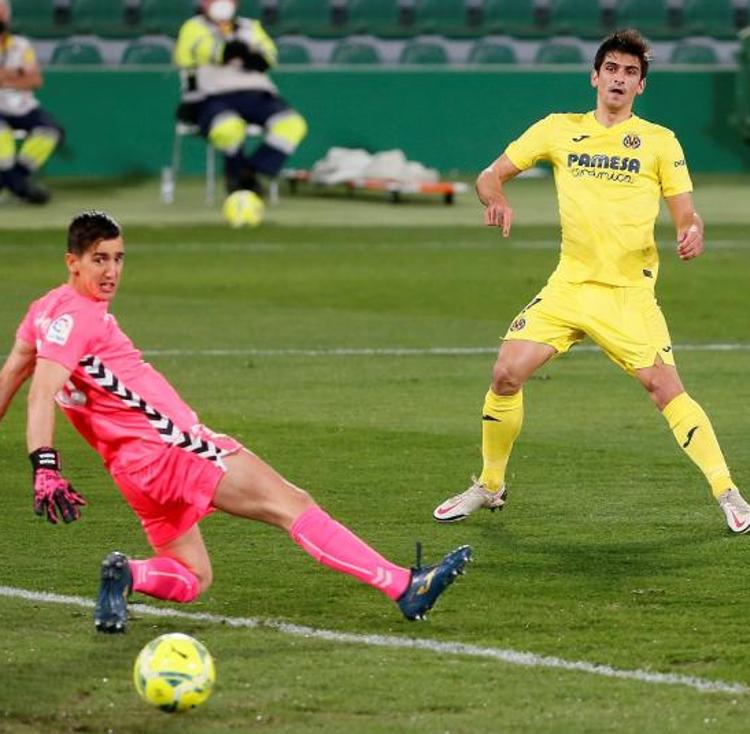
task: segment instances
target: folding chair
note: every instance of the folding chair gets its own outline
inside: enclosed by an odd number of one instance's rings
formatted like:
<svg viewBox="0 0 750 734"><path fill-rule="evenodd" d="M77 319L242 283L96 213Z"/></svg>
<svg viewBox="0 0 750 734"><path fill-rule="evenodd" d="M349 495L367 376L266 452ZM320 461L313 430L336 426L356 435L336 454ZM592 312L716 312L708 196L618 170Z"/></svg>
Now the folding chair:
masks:
<svg viewBox="0 0 750 734"><path fill-rule="evenodd" d="M175 191L182 161L182 140L187 136L197 136L204 140L206 152L205 173L205 203L211 207L215 203L216 195L216 149L200 135L200 126L178 120L175 124L171 165L162 169L161 190L161 198L164 203L170 204L174 202ZM279 198L278 183L277 179L271 179L269 186L269 200L272 204L276 204ZM245 137L262 137L264 133L263 126L248 124Z"/></svg>

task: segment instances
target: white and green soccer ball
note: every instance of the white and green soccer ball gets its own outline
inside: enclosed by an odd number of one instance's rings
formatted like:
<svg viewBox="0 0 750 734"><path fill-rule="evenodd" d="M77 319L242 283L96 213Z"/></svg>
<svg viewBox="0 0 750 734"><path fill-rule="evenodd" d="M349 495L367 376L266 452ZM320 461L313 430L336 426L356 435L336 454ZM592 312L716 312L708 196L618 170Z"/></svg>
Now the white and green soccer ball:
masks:
<svg viewBox="0 0 750 734"><path fill-rule="evenodd" d="M222 211L225 219L234 228L246 227L256 227L262 222L265 211L265 205L262 199L255 192L247 190L239 190L230 194L224 202Z"/></svg>
<svg viewBox="0 0 750 734"><path fill-rule="evenodd" d="M191 709L205 702L210 695L215 681L215 667L212 657L204 645L188 635L180 633L173 633L163 635L149 642L140 652L135 662L133 673L135 688L144 701L166 712L179 712Z"/></svg>

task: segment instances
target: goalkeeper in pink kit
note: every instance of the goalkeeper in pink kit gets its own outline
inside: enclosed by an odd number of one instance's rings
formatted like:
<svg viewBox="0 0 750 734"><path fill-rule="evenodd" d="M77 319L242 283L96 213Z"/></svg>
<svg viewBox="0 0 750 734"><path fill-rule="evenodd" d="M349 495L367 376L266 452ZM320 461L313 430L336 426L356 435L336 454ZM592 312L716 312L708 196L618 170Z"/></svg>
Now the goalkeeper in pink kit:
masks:
<svg viewBox="0 0 750 734"><path fill-rule="evenodd" d="M18 329L15 343L0 372L0 419L21 385L31 376L28 400L27 439L33 471L34 511L54 523L78 520L85 500L62 475L60 456L54 447L55 405L59 406L76 429L98 454L139 519L155 554L149 559L132 559L119 552L111 552L102 562L100 587L94 614L96 628L103 632L125 632L128 597L133 591L176 602L191 602L212 583L211 563L197 523L213 510L265 522L285 530L300 547L324 565L356 577L393 599L407 619L421 619L471 558L469 546L457 548L436 565L406 569L387 560L320 508L306 492L294 486L233 438L210 431L161 374L145 362L108 309L118 287L124 263L124 243L119 225L103 212L84 212L72 219L65 258L69 280L32 303Z"/></svg>

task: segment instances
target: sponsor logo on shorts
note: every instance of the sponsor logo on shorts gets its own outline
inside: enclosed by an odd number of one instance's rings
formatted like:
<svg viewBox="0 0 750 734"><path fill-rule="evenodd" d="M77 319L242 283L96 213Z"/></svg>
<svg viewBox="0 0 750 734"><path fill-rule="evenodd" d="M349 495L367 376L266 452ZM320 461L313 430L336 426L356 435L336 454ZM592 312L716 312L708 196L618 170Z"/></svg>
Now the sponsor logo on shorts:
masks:
<svg viewBox="0 0 750 734"><path fill-rule="evenodd" d="M64 314L55 319L49 326L46 332L45 339L49 342L62 346L66 344L73 327L74 323L73 317L68 314Z"/></svg>
<svg viewBox="0 0 750 734"><path fill-rule="evenodd" d="M516 332L522 330L526 325L526 320L523 318L518 318L511 324L510 329L511 332Z"/></svg>
<svg viewBox="0 0 750 734"><path fill-rule="evenodd" d="M681 167L685 167L686 163L685 159L681 159L679 160L675 160L673 164L675 168Z"/></svg>
<svg viewBox="0 0 750 734"><path fill-rule="evenodd" d="M623 139L622 143L624 147L631 149L638 149L641 145L641 140L639 136L631 133L626 135Z"/></svg>
<svg viewBox="0 0 750 734"><path fill-rule="evenodd" d="M643 275L649 278L653 278L653 273L651 270L647 269L643 269Z"/></svg>

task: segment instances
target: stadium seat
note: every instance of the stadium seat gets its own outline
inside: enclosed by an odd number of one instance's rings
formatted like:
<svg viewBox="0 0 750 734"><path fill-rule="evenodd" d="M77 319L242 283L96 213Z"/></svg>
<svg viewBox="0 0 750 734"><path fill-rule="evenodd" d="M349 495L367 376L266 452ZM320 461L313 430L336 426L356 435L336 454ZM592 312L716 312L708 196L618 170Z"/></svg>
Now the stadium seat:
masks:
<svg viewBox="0 0 750 734"><path fill-rule="evenodd" d="M345 40L336 45L332 53L330 59L330 63L344 65L375 64L379 64L381 60L378 49L371 43L360 41Z"/></svg>
<svg viewBox="0 0 750 734"><path fill-rule="evenodd" d="M544 34L540 21L540 15L533 0L485 0L482 7L482 16L481 29L487 33L502 33L521 37L528 36L540 36Z"/></svg>
<svg viewBox="0 0 750 734"><path fill-rule="evenodd" d="M172 62L172 52L168 47L161 43L142 41L135 41L125 48L119 63L126 65L170 65Z"/></svg>
<svg viewBox="0 0 750 734"><path fill-rule="evenodd" d="M618 28L635 27L647 37L658 38L670 38L679 34L675 13L677 8L669 5L667 0L622 0L616 7L616 24Z"/></svg>
<svg viewBox="0 0 750 734"><path fill-rule="evenodd" d="M126 17L126 6L123 0L73 0L71 7L72 17L72 27L76 33L93 34L104 37L125 37L137 34L137 29L133 24L135 19L132 5Z"/></svg>
<svg viewBox="0 0 750 734"><path fill-rule="evenodd" d="M269 29L275 34L299 34L307 36L328 36L336 34L337 30L332 25L332 9L330 0L278 0L273 15L273 23L269 24Z"/></svg>
<svg viewBox="0 0 750 734"><path fill-rule="evenodd" d="M439 43L427 41L413 41L406 44L401 52L399 60L402 64L433 65L448 64L448 56L446 50Z"/></svg>
<svg viewBox="0 0 750 734"><path fill-rule="evenodd" d="M310 53L306 46L299 43L286 41L282 41L277 44L278 54L278 64L309 64L311 61Z"/></svg>
<svg viewBox="0 0 750 734"><path fill-rule="evenodd" d="M261 20L263 16L263 9L261 0L240 0L238 4L238 15L245 17Z"/></svg>
<svg viewBox="0 0 750 734"><path fill-rule="evenodd" d="M674 64L701 64L714 65L720 63L716 51L713 46L707 44L689 43L681 43L674 46L670 58L670 62Z"/></svg>
<svg viewBox="0 0 750 734"><path fill-rule="evenodd" d="M91 43L72 41L63 41L55 47L51 57L50 63L53 65L100 65L104 62L101 53L98 47Z"/></svg>
<svg viewBox="0 0 750 734"><path fill-rule="evenodd" d="M349 0L346 6L346 22L344 27L347 33L366 33L378 36L396 36L403 35L408 32L401 23L401 8L399 0Z"/></svg>
<svg viewBox="0 0 750 734"><path fill-rule="evenodd" d="M141 11L141 25L146 33L157 33L175 37L183 23L195 14L196 3L192 0L142 0Z"/></svg>
<svg viewBox="0 0 750 734"><path fill-rule="evenodd" d="M739 27L747 23L747 7L738 6L731 0L685 0L682 13L682 27L683 33L693 35L708 35L718 38L734 38Z"/></svg>
<svg viewBox="0 0 750 734"><path fill-rule="evenodd" d="M70 33L70 26L62 23L63 17L58 10L56 13L54 0L23 0L12 4L13 14L13 30L17 33L37 38L56 38Z"/></svg>
<svg viewBox="0 0 750 734"><path fill-rule="evenodd" d="M536 53L535 58L535 63L540 64L581 64L587 62L580 47L572 43L557 41L551 41L541 44Z"/></svg>
<svg viewBox="0 0 750 734"><path fill-rule="evenodd" d="M514 64L517 60L514 48L509 44L480 40L472 48L469 55L468 63L475 64Z"/></svg>
<svg viewBox="0 0 750 734"><path fill-rule="evenodd" d="M604 35L607 30L604 23L603 10L599 0L552 0L548 8L546 28L550 33L562 35L572 35L585 38L598 38Z"/></svg>
<svg viewBox="0 0 750 734"><path fill-rule="evenodd" d="M468 12L465 0L416 0L414 7L414 19L415 29L421 33L435 33L447 36L464 35L470 31L468 23Z"/></svg>

